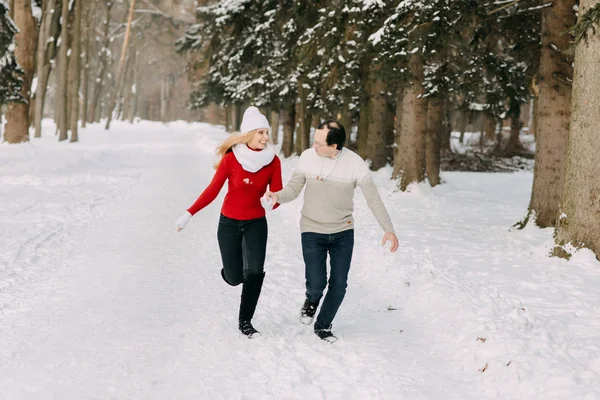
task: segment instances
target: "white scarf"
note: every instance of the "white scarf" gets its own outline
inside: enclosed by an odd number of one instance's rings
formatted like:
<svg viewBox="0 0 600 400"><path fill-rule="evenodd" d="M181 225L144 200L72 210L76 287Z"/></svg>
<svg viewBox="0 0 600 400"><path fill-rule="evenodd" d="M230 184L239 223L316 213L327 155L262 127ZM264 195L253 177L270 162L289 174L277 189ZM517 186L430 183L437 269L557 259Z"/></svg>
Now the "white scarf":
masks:
<svg viewBox="0 0 600 400"><path fill-rule="evenodd" d="M243 144L237 144L232 147L232 150L237 160L246 171L254 173L272 162L275 156L275 146L269 143L268 143L266 147L260 151L255 151L249 148L246 144L242 143Z"/></svg>

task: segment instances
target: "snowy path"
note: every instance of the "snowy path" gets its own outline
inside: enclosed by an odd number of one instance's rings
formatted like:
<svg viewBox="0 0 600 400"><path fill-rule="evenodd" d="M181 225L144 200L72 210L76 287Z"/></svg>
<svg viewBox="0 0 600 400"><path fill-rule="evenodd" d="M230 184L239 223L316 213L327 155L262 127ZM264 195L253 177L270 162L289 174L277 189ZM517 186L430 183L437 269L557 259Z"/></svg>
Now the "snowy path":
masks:
<svg viewBox="0 0 600 400"><path fill-rule="evenodd" d="M303 297L303 270L298 229L300 200L269 214L270 231L266 280L254 323L264 336L256 340L245 339L236 329L240 289L224 285L219 274L220 260L215 237L220 200L198 214L182 233L174 233L173 222L210 180L213 149L224 134L216 128L203 125L141 123L133 126L117 123L110 134L93 125L82 133L82 144L56 144L53 136L18 147L0 146L0 293L0 398L80 398L350 399L434 399L529 398L600 399L600 267L587 253L578 254L571 263L545 258L552 231L533 229L512 233L506 229L521 216L528 198L531 174L446 174L447 184L433 191L419 185L411 194L394 193L387 169L375 174L401 240L401 249L394 255L379 247L380 230L358 192L356 248L347 297L333 326L340 339L334 346L321 341L296 319ZM284 180L290 176L295 160L285 160Z"/></svg>

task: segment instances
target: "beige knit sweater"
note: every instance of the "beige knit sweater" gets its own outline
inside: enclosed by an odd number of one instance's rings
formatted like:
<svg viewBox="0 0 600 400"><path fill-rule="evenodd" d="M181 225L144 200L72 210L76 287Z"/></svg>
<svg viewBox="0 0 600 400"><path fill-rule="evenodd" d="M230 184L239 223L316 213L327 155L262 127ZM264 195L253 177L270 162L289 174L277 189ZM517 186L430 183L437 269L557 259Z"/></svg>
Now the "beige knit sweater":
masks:
<svg viewBox="0 0 600 400"><path fill-rule="evenodd" d="M393 225L371 176L370 170L361 157L352 151L344 148L335 159L318 156L315 149L311 148L303 152L299 159L297 167L290 180L281 191L277 192L279 196L279 203L284 204L297 198L302 190L306 186L300 224L302 232L309 232L331 234L354 228L354 221L353 217L354 205L353 199L356 186L360 187L371 210L384 232L394 232Z"/></svg>

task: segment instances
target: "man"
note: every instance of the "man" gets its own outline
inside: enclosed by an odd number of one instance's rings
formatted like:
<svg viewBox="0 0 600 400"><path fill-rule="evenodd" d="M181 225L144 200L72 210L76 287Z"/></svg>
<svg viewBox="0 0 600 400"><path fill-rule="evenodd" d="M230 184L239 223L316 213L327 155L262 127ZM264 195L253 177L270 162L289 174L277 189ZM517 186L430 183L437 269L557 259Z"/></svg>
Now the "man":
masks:
<svg viewBox="0 0 600 400"><path fill-rule="evenodd" d="M306 184L301 221L302 250L305 264L306 298L300 314L301 321L307 325L311 324L327 283L326 259L329 252L331 274L327 292L314 326L314 333L322 339L332 342L337 339L331 331L331 324L345 296L354 243L353 197L356 186L360 187L370 208L384 232L382 245L391 241L390 251L395 252L399 246L391 220L374 183L369 169L360 156L344 147L346 136L345 128L336 121L327 121L319 125L315 133L313 146L302 153L292 177L285 187L279 192L265 192L266 204L286 203L296 199Z"/></svg>

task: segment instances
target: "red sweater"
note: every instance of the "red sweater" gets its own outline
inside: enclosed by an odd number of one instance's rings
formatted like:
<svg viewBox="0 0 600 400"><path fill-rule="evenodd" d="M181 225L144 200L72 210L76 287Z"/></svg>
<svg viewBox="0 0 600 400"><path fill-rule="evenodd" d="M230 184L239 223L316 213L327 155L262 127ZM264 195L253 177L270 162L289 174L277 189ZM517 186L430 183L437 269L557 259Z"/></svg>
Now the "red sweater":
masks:
<svg viewBox="0 0 600 400"><path fill-rule="evenodd" d="M271 163L265 166L255 173L245 171L235 157L234 153L230 151L222 159L210 184L188 210L192 216L211 203L217 196L221 190L226 180L228 180L228 190L222 206L221 213L227 217L238 220L248 220L260 218L265 216L265 210L260 203L260 199L267 190L267 184L271 192L276 192L282 189L281 164L279 159L276 155ZM276 204L274 209L280 205Z"/></svg>

